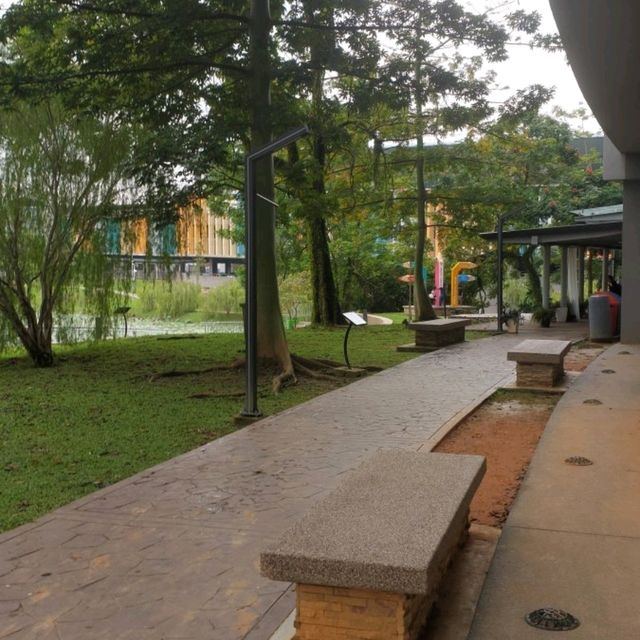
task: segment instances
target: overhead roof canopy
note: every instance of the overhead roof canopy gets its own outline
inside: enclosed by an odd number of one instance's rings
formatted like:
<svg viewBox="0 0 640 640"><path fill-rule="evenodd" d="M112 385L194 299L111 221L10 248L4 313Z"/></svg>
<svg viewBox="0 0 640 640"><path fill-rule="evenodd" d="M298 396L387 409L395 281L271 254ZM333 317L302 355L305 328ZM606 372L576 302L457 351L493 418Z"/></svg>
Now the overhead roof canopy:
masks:
<svg viewBox="0 0 640 640"><path fill-rule="evenodd" d="M612 222L568 225L562 226L503 231L503 244L547 245L568 246L600 247L614 249L622 249L622 221ZM497 232L486 232L478 234L487 241L497 241Z"/></svg>
<svg viewBox="0 0 640 640"><path fill-rule="evenodd" d="M576 222L581 222L589 224L595 223L621 221L623 217L623 204L616 204L618 205L605 206L573 210L572 212L575 216Z"/></svg>
<svg viewBox="0 0 640 640"><path fill-rule="evenodd" d="M621 153L640 153L640 122L638 118L638 106L640 102L640 38L638 34L640 23L640 2L636 0L549 0L572 69L584 96L606 134Z"/></svg>

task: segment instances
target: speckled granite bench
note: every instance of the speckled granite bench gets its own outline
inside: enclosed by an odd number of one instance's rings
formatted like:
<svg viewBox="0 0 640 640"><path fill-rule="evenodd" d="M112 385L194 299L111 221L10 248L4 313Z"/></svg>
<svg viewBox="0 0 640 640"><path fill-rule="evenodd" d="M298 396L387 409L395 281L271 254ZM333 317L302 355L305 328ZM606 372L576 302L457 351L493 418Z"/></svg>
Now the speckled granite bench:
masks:
<svg viewBox="0 0 640 640"><path fill-rule="evenodd" d="M555 340L525 340L507 353L508 360L516 362L517 386L522 387L553 387L564 375L564 358L571 346L571 341Z"/></svg>
<svg viewBox="0 0 640 640"><path fill-rule="evenodd" d="M364 639L371 640L415 640L423 627L440 581L455 551L467 536L469 504L485 472L484 457L386 449L372 456L346 478L341 485L284 534L278 542L261 554L261 573L271 579L297 583L296 640Z"/></svg>
<svg viewBox="0 0 640 640"><path fill-rule="evenodd" d="M408 328L415 331L415 343L404 345L397 347L397 351L424 352L428 352L446 346L464 341L465 337L465 327L471 323L471 320L455 318L442 318L433 320L412 322L408 323Z"/></svg>

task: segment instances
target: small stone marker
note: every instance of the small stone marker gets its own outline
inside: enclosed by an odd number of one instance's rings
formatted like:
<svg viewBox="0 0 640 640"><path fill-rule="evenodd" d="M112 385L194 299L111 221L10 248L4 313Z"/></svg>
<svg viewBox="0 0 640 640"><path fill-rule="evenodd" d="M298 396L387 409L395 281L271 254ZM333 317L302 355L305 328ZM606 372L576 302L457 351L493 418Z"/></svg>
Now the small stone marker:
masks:
<svg viewBox="0 0 640 640"><path fill-rule="evenodd" d="M330 638L366 638L370 640L415 640L424 625L440 580L456 549L466 535L469 504L485 472L484 457L386 449L372 456L346 478L341 485L284 534L276 544L261 554L261 572L266 578L297 583L296 640L326 640Z"/></svg>
<svg viewBox="0 0 640 640"><path fill-rule="evenodd" d="M553 340L536 340L530 339L522 342L508 352L507 359L516 362L517 382L517 387L553 387L564 375L564 358L571 346L571 341Z"/></svg>

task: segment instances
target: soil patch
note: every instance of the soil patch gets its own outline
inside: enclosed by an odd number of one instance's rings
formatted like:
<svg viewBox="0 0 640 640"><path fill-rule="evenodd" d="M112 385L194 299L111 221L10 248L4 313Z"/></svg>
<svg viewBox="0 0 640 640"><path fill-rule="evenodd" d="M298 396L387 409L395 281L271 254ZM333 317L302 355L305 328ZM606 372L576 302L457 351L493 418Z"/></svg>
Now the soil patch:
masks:
<svg viewBox="0 0 640 640"><path fill-rule="evenodd" d="M586 343L583 345L577 345L573 347L565 357L564 364L565 371L570 371L579 372L584 370L590 362L598 356L602 351L602 347L595 345L592 343Z"/></svg>
<svg viewBox="0 0 640 640"><path fill-rule="evenodd" d="M501 527L506 519L542 432L560 396L556 394L534 393L518 391L501 391L496 394L456 427L433 451L439 452L484 455L487 460L487 472L471 503L470 517L471 523Z"/></svg>
<svg viewBox="0 0 640 640"><path fill-rule="evenodd" d="M536 393L514 390L497 392L454 429L434 450L438 452L484 455L487 460L487 472L471 504L470 521L483 525L501 527L506 519L540 437L560 395L548 393ZM583 371L591 361L601 353L602 346L592 343L585 342L573 346L565 358L565 370L575 372Z"/></svg>

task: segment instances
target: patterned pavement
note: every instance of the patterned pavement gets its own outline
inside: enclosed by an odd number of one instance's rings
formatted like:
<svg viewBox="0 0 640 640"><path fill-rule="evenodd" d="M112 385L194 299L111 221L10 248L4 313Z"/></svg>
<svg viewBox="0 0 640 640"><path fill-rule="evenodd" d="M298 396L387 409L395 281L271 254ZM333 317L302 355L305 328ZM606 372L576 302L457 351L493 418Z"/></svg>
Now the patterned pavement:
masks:
<svg viewBox="0 0 640 640"><path fill-rule="evenodd" d="M506 351L523 338L504 335L461 344L420 357L270 417L57 510L39 520L0 536L0 640L267 640L295 605L289 585L263 579L258 572L259 551L339 482L341 475L357 466L368 455L381 448L419 448L445 423L513 376L513 364L506 360Z"/></svg>

